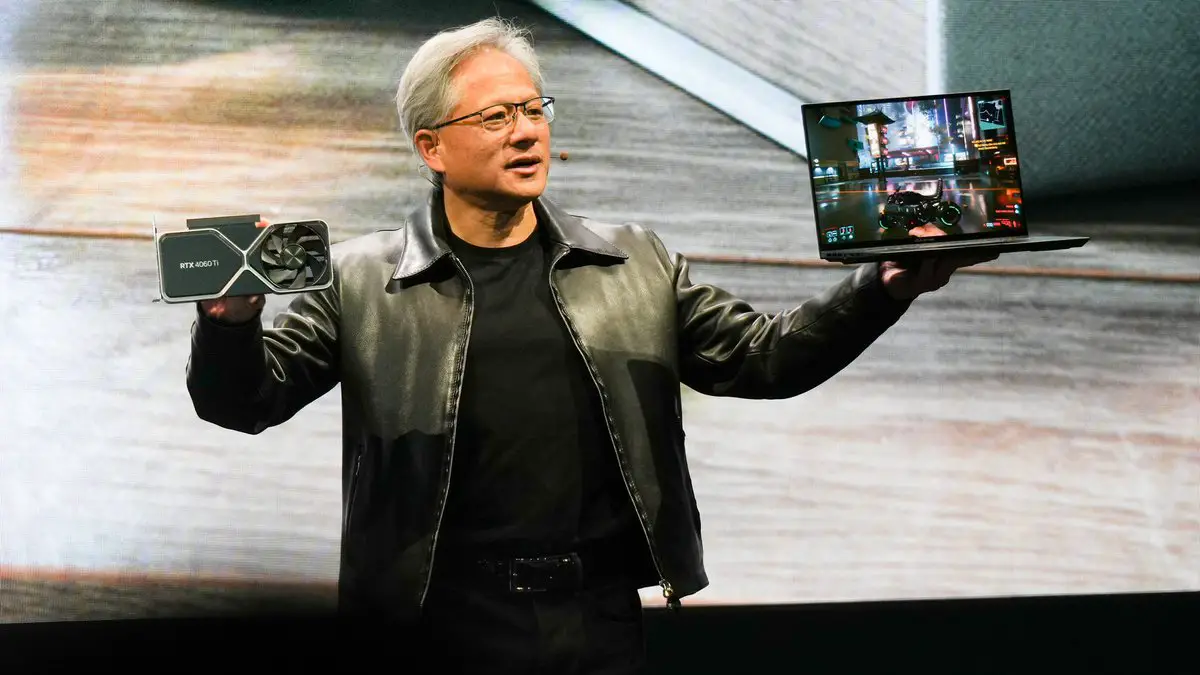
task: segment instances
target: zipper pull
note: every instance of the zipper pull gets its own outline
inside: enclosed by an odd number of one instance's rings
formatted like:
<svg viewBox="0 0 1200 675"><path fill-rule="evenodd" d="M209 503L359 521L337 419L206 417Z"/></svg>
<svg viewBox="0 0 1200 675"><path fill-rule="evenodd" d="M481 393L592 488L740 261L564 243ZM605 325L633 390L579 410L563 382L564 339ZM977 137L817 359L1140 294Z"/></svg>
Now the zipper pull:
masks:
<svg viewBox="0 0 1200 675"><path fill-rule="evenodd" d="M668 607L672 610L678 612L681 607L681 603L680 599L676 597L673 589L671 585L665 578L659 581L659 585L662 589L662 596L666 599Z"/></svg>

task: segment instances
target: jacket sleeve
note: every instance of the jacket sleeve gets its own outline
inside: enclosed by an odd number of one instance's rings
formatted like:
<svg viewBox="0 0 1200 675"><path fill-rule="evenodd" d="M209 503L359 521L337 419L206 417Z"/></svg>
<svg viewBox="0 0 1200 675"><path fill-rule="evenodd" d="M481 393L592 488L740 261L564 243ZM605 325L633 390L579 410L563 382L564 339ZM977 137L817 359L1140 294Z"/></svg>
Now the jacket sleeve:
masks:
<svg viewBox="0 0 1200 675"><path fill-rule="evenodd" d="M912 302L893 300L883 288L878 264L863 265L831 288L792 309L776 313L763 313L722 289L690 281L688 261L680 254L672 262L679 328L681 381L692 389L705 394L754 399L778 399L796 396L816 387L846 367L903 315Z"/></svg>
<svg viewBox="0 0 1200 675"><path fill-rule="evenodd" d="M213 320L200 309L192 329L191 351L187 369L187 386L196 412L200 418L225 428L254 435L290 419L301 409L333 388L339 382L339 299L336 284L328 290L298 294L288 308L275 318L273 328L264 329L260 317L242 325L226 325Z"/></svg>

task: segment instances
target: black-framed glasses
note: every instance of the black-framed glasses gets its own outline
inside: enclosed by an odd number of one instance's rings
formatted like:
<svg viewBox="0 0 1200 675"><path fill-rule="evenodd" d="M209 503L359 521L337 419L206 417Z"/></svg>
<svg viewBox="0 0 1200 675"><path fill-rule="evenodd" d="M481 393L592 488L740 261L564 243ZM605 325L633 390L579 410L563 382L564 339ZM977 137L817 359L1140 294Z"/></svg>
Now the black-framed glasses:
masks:
<svg viewBox="0 0 1200 675"><path fill-rule="evenodd" d="M506 103L496 104L479 111L437 124L430 128L434 130L453 124L465 121L478 116L480 119L479 124L487 131L499 131L509 128L513 123L518 111L535 124L548 124L554 120L554 97L538 97L519 103Z"/></svg>

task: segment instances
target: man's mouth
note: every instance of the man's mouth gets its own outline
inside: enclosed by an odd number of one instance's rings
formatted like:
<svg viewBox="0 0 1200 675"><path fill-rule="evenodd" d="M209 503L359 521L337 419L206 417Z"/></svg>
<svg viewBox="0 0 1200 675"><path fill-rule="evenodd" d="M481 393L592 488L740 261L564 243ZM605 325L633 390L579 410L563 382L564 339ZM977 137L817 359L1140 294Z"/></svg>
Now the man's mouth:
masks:
<svg viewBox="0 0 1200 675"><path fill-rule="evenodd" d="M506 164L505 168L521 174L532 174L536 172L538 166L541 162L540 157L534 156L521 156L510 161Z"/></svg>

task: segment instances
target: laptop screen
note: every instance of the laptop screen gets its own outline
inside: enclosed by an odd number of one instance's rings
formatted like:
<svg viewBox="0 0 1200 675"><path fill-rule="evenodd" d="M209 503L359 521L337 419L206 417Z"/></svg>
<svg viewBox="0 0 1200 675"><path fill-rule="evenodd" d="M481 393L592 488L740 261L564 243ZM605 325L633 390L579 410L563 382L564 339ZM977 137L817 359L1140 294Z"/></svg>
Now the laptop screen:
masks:
<svg viewBox="0 0 1200 675"><path fill-rule="evenodd" d="M868 100L804 105L803 110L819 248L826 250L1026 234L1018 157L1008 90L905 98Z"/></svg>

